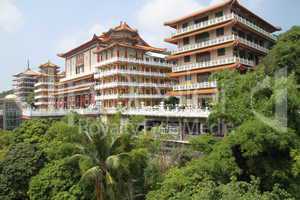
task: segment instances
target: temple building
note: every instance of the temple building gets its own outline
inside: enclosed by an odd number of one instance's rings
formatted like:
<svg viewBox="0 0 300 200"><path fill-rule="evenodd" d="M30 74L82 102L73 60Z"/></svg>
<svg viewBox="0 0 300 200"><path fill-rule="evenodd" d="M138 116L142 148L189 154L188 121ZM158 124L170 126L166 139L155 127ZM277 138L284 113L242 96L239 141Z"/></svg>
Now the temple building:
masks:
<svg viewBox="0 0 300 200"><path fill-rule="evenodd" d="M37 72L30 69L29 64L27 68L24 72L14 75L13 85L14 87L14 94L17 96L18 100L24 103L28 100L27 99L28 96L33 94L34 92L34 86L37 82L37 77L38 77L40 73Z"/></svg>
<svg viewBox="0 0 300 200"><path fill-rule="evenodd" d="M171 88L170 78L167 77L167 73L171 72L171 65L165 59L166 55L164 49L153 47L146 43L140 36L137 30L133 29L122 21L119 26L113 28L99 36L95 35L91 40L65 53L58 55L65 59L65 77L61 79L57 85L57 89L55 93L55 98L57 99L56 108L86 108L96 106L97 103L106 108L115 107L119 105L127 106L152 105L158 105L162 100Z"/></svg>
<svg viewBox="0 0 300 200"><path fill-rule="evenodd" d="M48 62L39 66L40 72L39 70L39 74L37 77L37 83L35 84L35 88L34 93L35 103L34 103L37 109L54 109L55 107L56 102L54 94L56 90L59 79L61 76L59 73L59 67L49 61Z"/></svg>
<svg viewBox="0 0 300 200"><path fill-rule="evenodd" d="M171 65L165 60L166 54L164 49L152 47L141 38L137 30L133 29L124 22L123 22L118 26L111 29L107 32L102 34L100 37L102 41L97 47L95 52L97 60L94 66L96 70L96 76L95 74L96 84L95 89L97 94L96 99L105 108L121 106L132 107L138 107L142 105L149 106L159 105L161 101L165 98L167 92L171 90L171 83L166 74L171 72Z"/></svg>
<svg viewBox="0 0 300 200"><path fill-rule="evenodd" d="M272 33L281 30L255 14L242 5L236 0L226 0L221 3L213 5L199 11L165 23L165 25L175 29L175 31L170 38L164 40L168 42L177 45L177 49L173 51L167 59L176 62L177 66L173 67L170 77L176 79L177 84L173 87L173 91L169 94L173 96L179 96L181 104L190 105L198 107L207 107L213 101L216 96L217 90L217 83L209 77L214 72L226 69L234 69L244 71L254 69L268 52L276 40L276 38Z"/></svg>

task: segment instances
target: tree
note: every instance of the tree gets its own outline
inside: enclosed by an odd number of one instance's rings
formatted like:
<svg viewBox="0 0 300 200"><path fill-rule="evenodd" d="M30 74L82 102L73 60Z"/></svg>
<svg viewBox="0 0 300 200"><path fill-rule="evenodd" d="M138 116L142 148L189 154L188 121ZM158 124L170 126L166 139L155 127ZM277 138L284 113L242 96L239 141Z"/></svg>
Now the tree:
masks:
<svg viewBox="0 0 300 200"><path fill-rule="evenodd" d="M37 146L33 144L24 143L20 143L12 146L2 161L0 161L0 199L7 200L28 199L27 193L29 182L31 177L38 173L38 172L43 166L45 162L45 157L43 153L38 150Z"/></svg>
<svg viewBox="0 0 300 200"><path fill-rule="evenodd" d="M90 192L89 188L84 188L84 185L80 184L80 170L77 163L73 162L69 162L68 159L63 159L61 160L57 160L50 163L43 168L39 173L39 174L32 178L29 189L28 193L31 200L37 200L60 199L78 199L85 200L93 198L92 192Z"/></svg>
<svg viewBox="0 0 300 200"><path fill-rule="evenodd" d="M179 104L179 99L177 97L171 96L169 97L165 99L164 98L164 103L166 106L170 106L171 108L175 108L175 105Z"/></svg>
<svg viewBox="0 0 300 200"><path fill-rule="evenodd" d="M129 134L120 129L120 124L115 122L111 123L113 127L104 124L96 120L96 122L98 129L93 129L93 123L87 129L82 132L86 136L84 140L82 140L80 145L82 150L80 154L73 155L73 159L77 159L80 163L81 169L85 173L81 176L83 180L92 180L95 185L96 196L98 200L107 199L134 199L135 197L140 195L134 189L134 183L143 172L143 167L145 167L146 152L142 149L134 149L134 139L132 134Z"/></svg>
<svg viewBox="0 0 300 200"><path fill-rule="evenodd" d="M21 126L20 126L14 131L16 136L16 142L22 142L37 143L41 143L45 141L46 134L48 129L50 128L52 121L53 120L45 119L33 119L29 120L22 122Z"/></svg>

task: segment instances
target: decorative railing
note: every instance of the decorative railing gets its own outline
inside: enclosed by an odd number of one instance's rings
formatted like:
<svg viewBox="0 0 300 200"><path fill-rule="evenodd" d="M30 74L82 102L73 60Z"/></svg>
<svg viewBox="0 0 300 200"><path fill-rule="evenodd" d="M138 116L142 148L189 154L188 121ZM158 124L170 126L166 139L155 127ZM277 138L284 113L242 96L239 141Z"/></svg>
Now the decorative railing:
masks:
<svg viewBox="0 0 300 200"><path fill-rule="evenodd" d="M42 110L38 110L26 109L22 111L23 116L32 117L58 117L66 115L72 112L75 112L82 115L99 115L114 114L119 112L123 115L139 115L143 116L162 117L195 118L207 118L211 112L208 108L203 108L187 106L183 107L183 106L176 105L174 109L171 109L167 107L159 105L160 106L146 107L148 106L133 108L104 108L102 109L94 107L95 108L75 109L64 109Z"/></svg>
<svg viewBox="0 0 300 200"><path fill-rule="evenodd" d="M239 37L236 38L239 40L240 44L241 43L248 46L260 51L265 52L263 53L268 53L269 51L270 50L260 45L255 43L243 38Z"/></svg>
<svg viewBox="0 0 300 200"><path fill-rule="evenodd" d="M141 71L133 70L125 70L117 69L114 69L110 70L97 72L94 76L96 80L97 79L101 78L118 74L122 74L122 75L126 74L131 75L140 75L144 76L161 77L165 77L167 76L166 73L154 72Z"/></svg>
<svg viewBox="0 0 300 200"><path fill-rule="evenodd" d="M112 82L108 83L100 83L96 85L95 86L95 90L97 90L109 88L124 86L129 87L148 87L165 88L170 88L171 86L171 84L164 84L152 83L148 83L130 82Z"/></svg>
<svg viewBox="0 0 300 200"><path fill-rule="evenodd" d="M271 33L270 33L258 26L246 19L242 17L235 14L233 14L235 19L241 23L260 33L264 35L273 40L277 40L277 37Z"/></svg>
<svg viewBox="0 0 300 200"><path fill-rule="evenodd" d="M140 64L154 66L167 67L171 67L172 65L168 63L164 62L158 62L149 60L141 59L130 58L118 57L114 57L107 60L99 62L93 65L94 68L101 67L106 65L115 63L116 62L123 62L136 64Z"/></svg>
<svg viewBox="0 0 300 200"><path fill-rule="evenodd" d="M165 95L155 94L108 94L106 95L97 95L95 98L96 101L106 100L117 99L150 99L161 99L166 97Z"/></svg>
<svg viewBox="0 0 300 200"><path fill-rule="evenodd" d="M177 49L172 51L171 54L177 54L185 52L208 47L216 45L221 44L228 42L233 41L235 40L236 36L232 35L229 35L225 36L219 37L202 42L193 44L185 45Z"/></svg>
<svg viewBox="0 0 300 200"><path fill-rule="evenodd" d="M43 85L53 85L56 83L52 82L39 82L34 85L36 87Z"/></svg>
<svg viewBox="0 0 300 200"><path fill-rule="evenodd" d="M233 14L229 14L221 17L211 19L200 23L191 25L186 27L187 28L182 28L178 29L175 33L172 34L172 36L176 36L181 34L191 32L196 30L201 29L214 25L228 21L234 18L234 16Z"/></svg>
<svg viewBox="0 0 300 200"><path fill-rule="evenodd" d="M88 82L90 83L85 83L73 86L65 87L57 89L57 92L62 92L70 90L73 90L84 87L91 87L95 84L92 82Z"/></svg>
<svg viewBox="0 0 300 200"><path fill-rule="evenodd" d="M37 106L42 105L55 105L55 102L49 101L41 101L33 103Z"/></svg>
<svg viewBox="0 0 300 200"><path fill-rule="evenodd" d="M191 84L186 84L173 86L173 90L175 91L190 90L198 89L209 88L216 88L217 86L217 82L215 81L211 81L213 82L203 82Z"/></svg>
<svg viewBox="0 0 300 200"><path fill-rule="evenodd" d="M52 87L53 88L50 87L48 88L42 88L34 90L35 93L44 92L54 92L55 89Z"/></svg>
<svg viewBox="0 0 300 200"><path fill-rule="evenodd" d="M219 24L230 20L235 19L241 23L260 33L264 35L273 40L274 40L278 39L271 33L270 33L258 26L246 19L242 17L237 15L238 14L230 13L232 14L225 15L221 17L215 18L202 22L198 24L189 25L189 26L185 28L181 28L176 31L176 32L172 34L173 37L176 36L194 31L205 28L210 26Z"/></svg>
<svg viewBox="0 0 300 200"><path fill-rule="evenodd" d="M33 98L38 99L49 98L49 95L38 95Z"/></svg>
<svg viewBox="0 0 300 200"><path fill-rule="evenodd" d="M253 66L251 67L255 66L255 65L254 61L248 60L242 58L236 57L227 57L225 58L224 58L216 60L212 60L204 62L199 62L186 65L178 66L176 66L172 68L172 72L175 72L188 71L196 69L214 67L224 65L231 64L239 62L246 65Z"/></svg>
<svg viewBox="0 0 300 200"><path fill-rule="evenodd" d="M81 78L87 76L95 74L92 72L86 72L88 73L74 74L70 74L72 75L68 74L67 73L66 77L61 79L60 82L68 81L76 78Z"/></svg>

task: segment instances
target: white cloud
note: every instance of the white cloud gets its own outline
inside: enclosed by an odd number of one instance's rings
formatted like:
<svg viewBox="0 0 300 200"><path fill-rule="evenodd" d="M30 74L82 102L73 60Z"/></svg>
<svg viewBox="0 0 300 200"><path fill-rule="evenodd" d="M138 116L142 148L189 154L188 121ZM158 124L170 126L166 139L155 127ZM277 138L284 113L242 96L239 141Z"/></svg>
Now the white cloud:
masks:
<svg viewBox="0 0 300 200"><path fill-rule="evenodd" d="M162 24L167 21L172 20L190 13L197 10L201 9L203 7L198 0L146 0L143 5L136 14L137 18L138 30L142 31L143 35L151 44L161 46L166 45L163 41L163 39L169 36L171 29L166 27Z"/></svg>
<svg viewBox="0 0 300 200"><path fill-rule="evenodd" d="M93 35L95 34L99 36L101 34L105 31L106 31L105 26L104 26L100 24L95 24L88 29L88 31L84 31L80 30L74 32L76 33L71 34L68 32L65 36L60 39L58 43L57 50L60 53L65 52L74 48L75 48L80 45L87 41L92 39Z"/></svg>
<svg viewBox="0 0 300 200"><path fill-rule="evenodd" d="M22 14L21 12L15 4L15 1L13 0L0 0L0 30L2 30L6 32L12 32L16 31L22 26L23 22Z"/></svg>

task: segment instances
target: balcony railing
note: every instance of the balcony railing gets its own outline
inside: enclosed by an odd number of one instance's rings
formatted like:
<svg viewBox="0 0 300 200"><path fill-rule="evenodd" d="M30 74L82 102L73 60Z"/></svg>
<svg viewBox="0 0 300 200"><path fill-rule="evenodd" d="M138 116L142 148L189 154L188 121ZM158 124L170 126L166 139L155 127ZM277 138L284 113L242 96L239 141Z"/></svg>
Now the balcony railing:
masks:
<svg viewBox="0 0 300 200"><path fill-rule="evenodd" d="M172 36L176 36L181 34L191 32L196 30L201 29L214 25L228 21L234 18L234 16L233 14L229 14L221 17L215 18L202 22L198 24L194 24L189 26L185 28L181 28L176 31L176 32L172 34Z"/></svg>
<svg viewBox="0 0 300 200"><path fill-rule="evenodd" d="M173 90L175 91L190 90L198 89L209 88L216 88L217 86L217 82L215 81L211 81L213 82L203 82L191 84L186 84L173 86Z"/></svg>
<svg viewBox="0 0 300 200"><path fill-rule="evenodd" d="M269 50L266 48L255 43L240 37L235 35L228 35L226 36L218 37L214 39L208 40L204 42L188 45L183 46L179 48L176 50L172 51L172 54L176 54L181 53L188 51L204 48L211 46L212 46L225 43L231 41L235 41L235 40L239 41L243 44L258 50L264 52L264 53L268 53Z"/></svg>
<svg viewBox="0 0 300 200"><path fill-rule="evenodd" d="M235 40L236 36L232 35L229 35L225 36L219 37L202 42L188 45L183 45L185 46L180 47L177 49L172 51L171 54L176 54L185 52L194 50L208 47L216 45L221 44L228 42L233 41Z"/></svg>
<svg viewBox="0 0 300 200"><path fill-rule="evenodd" d="M235 14L233 14L235 19L243 24L260 33L264 35L273 40L277 40L276 36L275 36L271 33L270 33L263 29L251 22L246 19Z"/></svg>
<svg viewBox="0 0 300 200"><path fill-rule="evenodd" d="M106 100L117 99L150 99L148 98L157 99L161 99L166 97L165 95L147 94L110 94L108 95L98 95L95 97L96 101Z"/></svg>
<svg viewBox="0 0 300 200"><path fill-rule="evenodd" d="M144 107L132 108L123 108L119 109L113 108L107 108L101 109L97 108L75 109L61 109L37 110L27 109L22 111L22 116L35 117L54 117L63 116L68 114L72 112L75 112L82 115L97 115L114 114L120 111L122 115L130 115L128 116L135 115L147 116L158 117L175 117L182 118L180 117L191 118L206 118L210 115L210 110L206 108L190 107L182 107L177 105L174 109L170 109L163 106Z"/></svg>
<svg viewBox="0 0 300 200"><path fill-rule="evenodd" d="M176 72L187 71L204 68L214 67L224 65L231 64L239 62L242 64L243 64L254 67L255 65L254 61L249 60L237 57L229 57L221 59L217 60L214 60L203 62L194 63L186 65L179 66L173 67L172 72Z"/></svg>
<svg viewBox="0 0 300 200"><path fill-rule="evenodd" d="M189 26L185 28L181 28L177 30L174 34L172 34L173 37L178 35L187 33L201 29L214 25L216 25L230 20L235 19L241 23L260 33L264 35L273 40L274 40L278 39L271 33L270 33L258 26L246 19L242 17L237 15L238 14L230 13L232 14L225 15L221 17L217 18L214 18L207 21L202 22L198 24L194 24Z"/></svg>
<svg viewBox="0 0 300 200"><path fill-rule="evenodd" d="M49 95L38 95L33 98L38 99L49 98Z"/></svg>
<svg viewBox="0 0 300 200"><path fill-rule="evenodd" d="M171 84L163 84L151 83L147 83L129 82L111 82L109 83L102 83L98 84L95 86L95 90L99 90L102 89L118 87L122 86L131 87L147 87L164 88L170 88L171 86Z"/></svg>
<svg viewBox="0 0 300 200"><path fill-rule="evenodd" d="M155 77L165 77L167 76L166 73L154 72L141 71L133 70L129 70L113 69L114 70L109 70L101 72L97 72L94 76L96 80L97 79L101 78L118 74L120 74L125 75L123 74L134 75L150 76Z"/></svg>
<svg viewBox="0 0 300 200"><path fill-rule="evenodd" d="M34 90L35 93L44 92L53 92L56 90L53 88L42 88Z"/></svg>
<svg viewBox="0 0 300 200"><path fill-rule="evenodd" d="M172 66L171 64L164 62L165 63L159 62L158 62L142 59L129 58L119 57L113 57L113 58L103 61L96 63L96 64L92 66L96 68L99 67L101 67L106 65L115 63L116 62L123 62L136 64L140 64L152 66L167 67L169 67L168 68Z"/></svg>
<svg viewBox="0 0 300 200"><path fill-rule="evenodd" d="M75 74L69 75L71 74L67 74L66 77L61 79L60 82L60 84L64 84L62 83L61 82L62 82L71 80L77 78L81 78L87 76L93 75L93 72L87 72L85 73Z"/></svg>
<svg viewBox="0 0 300 200"><path fill-rule="evenodd" d="M56 83L52 82L39 82L34 85L36 87L43 85L53 85Z"/></svg>
<svg viewBox="0 0 300 200"><path fill-rule="evenodd" d="M258 50L264 52L264 53L268 53L269 51L270 50L260 45L255 43L243 38L239 37L236 38L243 44Z"/></svg>
<svg viewBox="0 0 300 200"><path fill-rule="evenodd" d="M57 92L61 92L70 90L74 90L82 87L91 87L95 84L92 82L88 82L90 83L85 83L73 86L65 87L57 89Z"/></svg>
<svg viewBox="0 0 300 200"><path fill-rule="evenodd" d="M37 106L42 105L55 105L55 102L47 101L41 101L33 103Z"/></svg>

